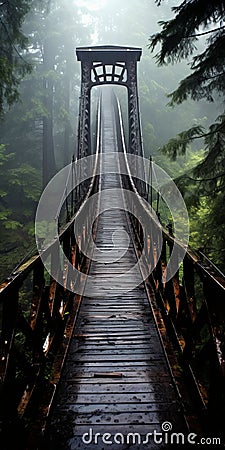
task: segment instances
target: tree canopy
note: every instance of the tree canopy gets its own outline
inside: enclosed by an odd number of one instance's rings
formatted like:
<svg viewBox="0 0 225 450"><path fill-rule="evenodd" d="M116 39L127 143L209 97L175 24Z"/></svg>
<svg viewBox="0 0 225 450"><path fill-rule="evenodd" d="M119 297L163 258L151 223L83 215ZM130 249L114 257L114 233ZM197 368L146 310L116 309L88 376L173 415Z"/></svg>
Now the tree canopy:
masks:
<svg viewBox="0 0 225 450"><path fill-rule="evenodd" d="M225 57L224 53L225 35L225 24L224 20L225 8L225 0L214 0L213 2L209 0L185 0L177 7L172 7L175 17L167 22L159 22L162 28L161 32L154 34L151 38L150 48L154 50L155 46L160 42L161 48L156 57L157 61L160 65L169 63L173 63L192 56L190 65L192 72L189 76L182 80L178 88L171 95L171 103L180 103L185 100L190 95L193 100L204 98L213 102L213 93L217 92L224 94L225 87L224 76L224 69ZM202 36L206 38L205 45L203 51L198 53L196 44Z"/></svg>
<svg viewBox="0 0 225 450"><path fill-rule="evenodd" d="M0 123L0 180L0 277L6 276L18 261L31 249L36 248L34 236L34 222L35 212L43 186L51 177L56 170L60 170L62 166L69 163L76 150L76 129L79 103L80 75L80 66L76 64L75 49L82 38L87 43L90 39L88 30L81 22L81 18L75 0L32 0L29 10L24 17L22 28L24 34L27 38L27 53L32 64L32 71L17 81L18 101L13 101L10 108L6 108L6 102L4 102L4 116ZM22 52L23 58L20 63L26 58L26 54Z"/></svg>
<svg viewBox="0 0 225 450"><path fill-rule="evenodd" d="M12 105L19 97L18 87L21 80L25 74L31 71L32 67L30 63L25 58L25 52L28 42L26 37L22 31L22 26L24 19L30 8L31 0L7 0L0 2L0 30L1 36L0 59L0 116L3 116L4 106L7 105Z"/></svg>

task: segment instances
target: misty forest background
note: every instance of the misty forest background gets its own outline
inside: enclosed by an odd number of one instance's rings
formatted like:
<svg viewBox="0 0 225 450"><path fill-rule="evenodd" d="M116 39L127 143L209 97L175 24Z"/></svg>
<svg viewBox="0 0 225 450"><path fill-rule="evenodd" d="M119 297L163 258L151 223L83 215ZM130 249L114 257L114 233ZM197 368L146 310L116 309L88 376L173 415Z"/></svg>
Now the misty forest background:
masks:
<svg viewBox="0 0 225 450"><path fill-rule="evenodd" d="M206 130L223 111L223 97L217 96L213 102L203 98L196 101L189 99L175 106L168 106L168 96L190 72L190 60L188 56L175 64L159 66L149 46L149 37L160 31L159 21L166 21L174 16L171 6L177 6L178 0L163 0L159 6L154 0L113 0L86 1L82 0L60 0L40 1L11 0L11 14L5 23L3 14L4 2L0 2L0 23L2 43L8 43L17 66L12 79L6 63L1 65L0 71L8 77L9 87L1 104L0 145L0 279L6 278L23 257L35 247L34 230L35 212L43 187L51 176L71 161L72 155L76 155L77 126L80 88L80 63L76 61L75 50L77 46L104 45L140 46L143 50L141 61L138 65L138 82L144 150L147 158L151 155L154 161L167 171L177 184L183 195L190 215L190 244L194 249L203 248L206 255L225 271L224 197L218 189L218 184L210 183L208 172L203 170L200 177L195 175L195 169L205 157L207 150L203 139L190 139L181 152L171 151L173 143L182 138L182 132L193 127L197 130ZM204 52L206 39L204 35L198 40L198 47ZM48 175L43 168L43 157L48 154ZM17 26L17 38L11 37ZM19 25L17 20L20 11L21 17ZM18 5L23 6L23 11L17 9ZM209 182L203 182L205 176Z"/></svg>

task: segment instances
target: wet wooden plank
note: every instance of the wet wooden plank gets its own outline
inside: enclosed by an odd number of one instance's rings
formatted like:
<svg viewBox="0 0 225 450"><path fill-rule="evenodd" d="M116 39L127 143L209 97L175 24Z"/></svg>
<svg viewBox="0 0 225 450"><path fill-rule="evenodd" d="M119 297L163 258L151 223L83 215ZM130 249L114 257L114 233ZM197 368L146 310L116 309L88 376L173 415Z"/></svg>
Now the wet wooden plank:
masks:
<svg viewBox="0 0 225 450"><path fill-rule="evenodd" d="M166 393L172 391L174 399L174 387L169 376L163 376L160 380L159 384L159 377L155 374L148 377L142 378L140 376L137 378L138 373L134 373L134 376L127 380L126 378L118 379L120 380L111 377L105 378L100 378L96 377L93 379L94 374L86 373L84 378L81 373L70 380L65 377L60 387L61 394L63 394L64 390L70 392L70 394L78 392L86 393L90 393L90 394L94 392L99 394L118 393L125 393L150 392L154 393L161 392L162 398L165 391L165 383L167 388Z"/></svg>
<svg viewBox="0 0 225 450"><path fill-rule="evenodd" d="M115 346L110 346L109 349L105 349L101 351L99 348L89 349L91 348L85 348L85 350L81 350L79 349L75 351L77 355L82 355L80 356L86 355L90 355L90 352L93 356L93 358L96 356L106 357L106 358L111 356L112 355L114 359L116 356L121 358L126 357L124 358L129 357L135 354L135 355L139 355L141 356L147 354L145 353L151 351L150 355L158 355L157 350L156 352L155 348L149 349L149 345L144 348L138 348L134 354L134 349L130 350L125 348L122 348L122 350L118 350L116 346L116 349Z"/></svg>
<svg viewBox="0 0 225 450"><path fill-rule="evenodd" d="M151 403L157 404L158 405L162 403L174 401L173 391L167 392L162 397L162 390L154 390L154 392L134 392L136 393L129 392L125 394L121 393L105 393L105 392L98 397L98 405L103 404L110 404L108 405L116 404L119 409L121 404L126 404L126 412L130 407L129 403L133 403L136 407L139 403L142 407L144 404L148 411L149 409L148 405ZM61 395L59 401L61 402L58 404L70 404L79 405L78 409L80 405L91 405L96 404L96 396L92 393L80 393L69 392L65 391L64 395Z"/></svg>
<svg viewBox="0 0 225 450"><path fill-rule="evenodd" d="M107 365L110 362L119 361L126 362L135 361L133 362L140 361L152 361L155 363L161 359L157 353L145 353L147 352L140 353L136 353L132 352L123 354L119 353L112 353L114 352L108 353L98 353L90 354L88 351L87 353L77 354L76 357L76 362L88 362L93 361L98 362L107 361Z"/></svg>
<svg viewBox="0 0 225 450"><path fill-rule="evenodd" d="M117 413L109 412L108 414L101 410L101 406L98 408L85 414L81 414L76 410L76 406L69 405L67 409L62 409L62 414L65 414L69 412L73 413L76 425L77 426L87 424L91 425L95 425L101 423L101 425L110 423L123 425L129 424L146 425L159 422L160 415L165 421L167 417L173 418L177 410L173 404L173 409L171 405L167 404L165 407L164 411L157 411L139 412L133 411Z"/></svg>

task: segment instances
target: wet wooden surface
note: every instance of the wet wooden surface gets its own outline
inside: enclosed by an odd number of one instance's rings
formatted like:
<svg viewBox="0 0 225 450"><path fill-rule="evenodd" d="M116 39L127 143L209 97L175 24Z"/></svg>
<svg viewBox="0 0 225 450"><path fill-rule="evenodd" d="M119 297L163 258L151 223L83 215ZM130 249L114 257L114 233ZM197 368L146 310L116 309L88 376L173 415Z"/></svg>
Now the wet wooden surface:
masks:
<svg viewBox="0 0 225 450"><path fill-rule="evenodd" d="M105 211L99 219L96 244L102 251L102 257L98 255L98 261L91 262L90 275L95 276L92 296L83 298L77 323L75 327L68 355L55 401L54 409L48 429L46 448L57 450L94 449L98 450L107 448L121 450L126 448L137 449L164 447L165 433L162 433L162 444L154 442L153 436L148 436L149 441L144 444L147 433L162 432L162 424L169 421L175 432L186 431L181 407L168 365L143 283L129 291L134 279L127 278L123 283L116 277L128 270L137 262L133 244L131 239L123 257L113 262L105 262L105 251L113 251L112 233L117 229L121 229L120 249L126 249L129 230L126 214L121 208L122 197L117 199L119 208ZM103 158L103 170L107 163L115 170L117 164L116 157L107 159L107 152L116 151L112 112L106 108L104 115ZM102 177L102 189L120 187L119 175L109 174ZM134 438L128 433L139 433ZM112 255L115 260L116 251ZM103 437L104 433L110 434Z"/></svg>

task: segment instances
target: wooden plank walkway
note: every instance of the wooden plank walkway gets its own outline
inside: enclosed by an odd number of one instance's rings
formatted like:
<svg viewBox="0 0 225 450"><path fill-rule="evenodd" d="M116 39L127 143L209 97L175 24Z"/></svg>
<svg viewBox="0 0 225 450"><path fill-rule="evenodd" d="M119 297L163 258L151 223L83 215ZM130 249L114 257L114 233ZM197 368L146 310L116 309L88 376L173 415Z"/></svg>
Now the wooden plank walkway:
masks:
<svg viewBox="0 0 225 450"><path fill-rule="evenodd" d="M118 226L121 230L120 249L127 248L127 237L125 231L129 233L126 214L121 208L122 196L116 198L118 209L107 210L100 215L96 240L96 244L102 251L102 260L98 253L98 261L92 261L89 274L96 277L93 287L92 297L83 297L77 323L75 327L66 362L56 397L54 409L48 429L48 437L45 449L58 450L93 449L99 450L108 448L120 450L127 449L162 448L163 444L156 443L150 434L146 440L147 433L162 432L162 423L171 422L174 432L187 431L181 408L154 319L143 283L127 293L131 280L127 279L123 284L115 281L115 277L131 268L137 262L132 240L120 261L105 262L105 251L113 251L112 234ZM102 159L103 169L108 164L114 169L117 163L116 156L116 145L113 116L111 109L105 107L103 121L103 152ZM109 174L102 177L102 189L120 187L120 179L118 174ZM115 151L115 158L106 158L109 151ZM139 433L140 435L129 435L129 433Z"/></svg>

